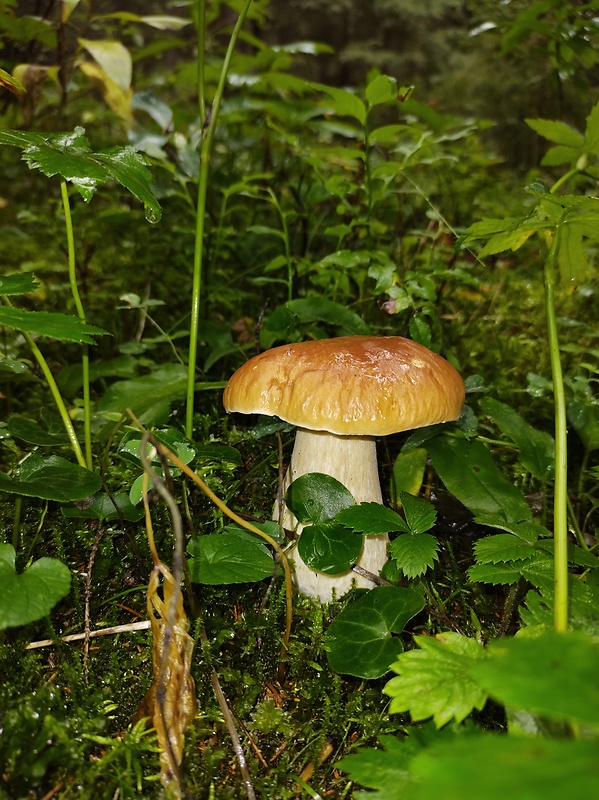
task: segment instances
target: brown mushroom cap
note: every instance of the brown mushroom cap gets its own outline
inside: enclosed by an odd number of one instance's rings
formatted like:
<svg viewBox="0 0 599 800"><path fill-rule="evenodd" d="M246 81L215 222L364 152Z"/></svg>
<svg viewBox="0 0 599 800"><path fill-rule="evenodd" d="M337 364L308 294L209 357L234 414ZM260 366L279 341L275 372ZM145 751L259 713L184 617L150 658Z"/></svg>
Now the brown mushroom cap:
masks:
<svg viewBox="0 0 599 800"><path fill-rule="evenodd" d="M226 411L273 415L302 428L333 433L337 435L380 436L455 419L460 415L465 395L464 384L459 374L446 360L416 342L400 337L348 336L279 346L253 357L234 373L224 391L223 401Z"/></svg>

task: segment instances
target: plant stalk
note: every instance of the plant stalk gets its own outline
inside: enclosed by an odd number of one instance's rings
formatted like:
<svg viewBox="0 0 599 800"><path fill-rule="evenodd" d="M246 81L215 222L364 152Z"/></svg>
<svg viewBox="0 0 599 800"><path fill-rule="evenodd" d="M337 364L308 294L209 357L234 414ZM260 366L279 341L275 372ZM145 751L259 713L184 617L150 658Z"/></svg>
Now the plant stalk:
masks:
<svg viewBox="0 0 599 800"><path fill-rule="evenodd" d="M554 629L558 632L565 632L568 628L568 572L567 539L568 532L567 517L567 426L565 393L560 355L555 305L556 259L559 244L559 226L554 236L544 268L545 310L548 334L548 343L553 385L555 416L555 473L554 496Z"/></svg>
<svg viewBox="0 0 599 800"><path fill-rule="evenodd" d="M194 251L189 353L188 360L188 374L186 398L186 436L191 439L193 435L193 425L195 374L197 358L197 342L199 333L200 309L203 268L203 248L209 167L215 130L230 64L239 35L253 0L246 0L231 35L214 98L205 119L202 112L203 99L205 95L204 87L198 87L198 96L200 104L200 115L203 120L203 130L200 148L200 167L198 185L195 244ZM202 19L205 12L204 1L199 0L198 5L199 18L198 23L198 77L203 80L203 53L205 30L205 23Z"/></svg>
<svg viewBox="0 0 599 800"><path fill-rule="evenodd" d="M86 318L77 283L73 225L66 180L61 179L61 191L65 220L65 225L67 240L68 266L70 286L78 316L85 323ZM89 378L89 346L83 342L82 347L82 372L85 458L87 468L91 470L93 466L91 427L91 404Z"/></svg>

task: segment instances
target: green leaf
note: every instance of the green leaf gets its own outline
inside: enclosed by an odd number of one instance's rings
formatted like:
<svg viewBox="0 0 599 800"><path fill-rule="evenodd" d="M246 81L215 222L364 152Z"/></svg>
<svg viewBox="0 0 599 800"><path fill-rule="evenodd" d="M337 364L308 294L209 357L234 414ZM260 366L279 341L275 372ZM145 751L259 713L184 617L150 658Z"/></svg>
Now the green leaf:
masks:
<svg viewBox="0 0 599 800"><path fill-rule="evenodd" d="M212 534L196 537L189 542L187 550L192 557L188 562L191 580L197 583L209 585L255 582L271 577L274 573L274 561L271 553L262 543L229 530L219 534Z"/></svg>
<svg viewBox="0 0 599 800"><path fill-rule="evenodd" d="M362 334L366 335L371 332L369 327L361 317L343 305L323 297L311 297L303 299L293 300L287 303L286 307L302 322L321 321L341 329L345 333L358 335Z"/></svg>
<svg viewBox="0 0 599 800"><path fill-rule="evenodd" d="M491 536L480 540L475 543L474 548L475 555L478 562L484 564L493 564L517 560L527 559L533 556L537 549L532 545L513 535L506 533Z"/></svg>
<svg viewBox="0 0 599 800"><path fill-rule="evenodd" d="M336 517L337 521L357 532L369 535L388 533L398 531L408 532L409 528L403 518L392 510L380 504L373 502L366 502L358 505L354 505L339 512Z"/></svg>
<svg viewBox="0 0 599 800"><path fill-rule="evenodd" d="M393 78L386 75L379 75L367 85L365 92L366 99L370 106L373 106L389 102L396 99L398 92L397 81Z"/></svg>
<svg viewBox="0 0 599 800"><path fill-rule="evenodd" d="M355 797L376 800L397 800L409 781L408 767L413 756L420 748L414 744L414 736L400 737L386 735L379 738L385 750L364 747L346 756L336 763L336 767L349 773L351 780L371 789L378 789L373 793L358 793Z"/></svg>
<svg viewBox="0 0 599 800"><path fill-rule="evenodd" d="M65 518L88 519L95 519L103 521L122 520L133 522L138 522L145 516L143 507L134 505L130 502L128 494L123 492L118 492L112 495L104 494L95 494L88 502L77 507L64 507L60 510Z"/></svg>
<svg viewBox="0 0 599 800"><path fill-rule="evenodd" d="M420 534L429 530L435 523L437 512L430 502L405 492L399 492L399 498L403 507L405 517L409 532L413 534Z"/></svg>
<svg viewBox="0 0 599 800"><path fill-rule="evenodd" d="M497 521L509 525L531 520L532 513L524 497L519 490L506 479L495 464L486 448L481 442L454 437L438 436L427 441L427 447L436 470L447 489L477 517L494 517Z"/></svg>
<svg viewBox="0 0 599 800"><path fill-rule="evenodd" d="M486 658L486 652L480 643L456 633L448 632L433 637L417 636L413 638L421 649L402 653L391 668L399 674L386 684L383 692L393 698L389 709L391 713L402 713L409 711L413 720L417 721L432 717L438 728L453 720L460 723L475 709L482 709L487 699L487 694L470 675L471 668L478 661Z"/></svg>
<svg viewBox="0 0 599 800"><path fill-rule="evenodd" d="M62 426L52 431L42 428L36 421L23 417L14 415L9 418L7 425L9 431L11 435L21 439L27 443L44 446L55 446L69 444L70 440L66 432Z"/></svg>
<svg viewBox="0 0 599 800"><path fill-rule="evenodd" d="M549 481L553 479L554 473L555 444L552 436L545 432L539 431L524 421L520 415L509 406L492 398L488 397L482 399L480 404L482 409L493 418L500 430L516 444L520 451L520 462L533 476L542 481Z"/></svg>
<svg viewBox="0 0 599 800"><path fill-rule="evenodd" d="M408 451L400 452L395 461L393 467L393 489L395 494L404 491L416 496L419 493L422 485L427 457L427 453L425 448L415 448Z"/></svg>
<svg viewBox="0 0 599 800"><path fill-rule="evenodd" d="M599 406L595 405L587 398L581 399L575 398L568 403L567 412L569 421L580 437L586 450L589 452L599 449Z"/></svg>
<svg viewBox="0 0 599 800"><path fill-rule="evenodd" d="M298 543L298 553L307 566L315 570L330 575L335 575L346 572L355 564L361 553L363 545L362 536L357 536L354 532L342 525L326 522L307 526L301 532Z"/></svg>
<svg viewBox="0 0 599 800"><path fill-rule="evenodd" d="M575 281L581 282L589 275L590 268L583 242L583 236L586 231L586 227L566 222L560 228L559 250L557 255L560 277L565 282Z"/></svg>
<svg viewBox="0 0 599 800"><path fill-rule="evenodd" d="M410 765L411 782L401 800L464 800L465 791L469 800L555 800L564 800L564 795L573 798L592 798L599 794L599 765L596 755L596 740L549 739L540 737L502 736L486 734L477 738L465 737L431 746L416 755Z"/></svg>
<svg viewBox="0 0 599 800"><path fill-rule="evenodd" d="M575 148L582 152L584 141L583 136L573 128L565 123L558 121L543 119L525 119L526 124L546 139L557 144Z"/></svg>
<svg viewBox="0 0 599 800"><path fill-rule="evenodd" d="M101 477L97 474L57 456L46 458L32 454L21 464L19 480L10 479L5 473L0 473L0 491L62 502L66 502L84 499L97 492L101 484Z"/></svg>
<svg viewBox="0 0 599 800"><path fill-rule="evenodd" d="M36 561L21 574L17 574L15 569L16 555L14 548L8 544L0 544L0 584L2 588L2 603L0 603L0 629L28 624L46 616L57 602L70 591L71 576L68 567L56 559L44 557Z"/></svg>
<svg viewBox="0 0 599 800"><path fill-rule="evenodd" d="M60 341L69 341L78 343L95 344L93 335L104 335L108 333L101 329L85 323L79 317L52 312L28 311L6 306L0 306L0 324L23 332L32 333L56 339Z"/></svg>
<svg viewBox="0 0 599 800"><path fill-rule="evenodd" d="M26 294L36 291L40 285L36 280L33 274L29 273L20 273L7 276L0 277L0 295L4 296Z"/></svg>
<svg viewBox="0 0 599 800"><path fill-rule="evenodd" d="M149 374L137 379L117 382L110 387L98 403L97 410L102 413L108 413L112 412L121 413L127 408L131 408L138 416L163 401L169 402L185 397L187 382L187 372L183 366L176 364L168 364L156 368Z"/></svg>
<svg viewBox="0 0 599 800"><path fill-rule="evenodd" d="M311 87L328 95L329 99L328 104L337 116L348 116L356 119L363 125L366 120L366 107L362 100L350 91L321 84L315 83Z"/></svg>
<svg viewBox="0 0 599 800"><path fill-rule="evenodd" d="M502 564L498 566L486 564L477 564L470 567L467 572L469 580L473 582L489 583L493 585L512 584L516 583L521 577L521 572L513 566L508 564Z"/></svg>
<svg viewBox="0 0 599 800"><path fill-rule="evenodd" d="M585 143L585 149L588 154L599 155L599 101L593 108L586 120Z"/></svg>
<svg viewBox="0 0 599 800"><path fill-rule="evenodd" d="M355 500L347 488L336 479L326 474L314 472L302 475L292 482L285 496L285 503L301 524L307 524L324 522L334 518L338 512L355 504Z"/></svg>
<svg viewBox="0 0 599 800"><path fill-rule="evenodd" d="M142 156L130 146L117 147L95 154L94 159L105 167L109 175L113 178L143 203L146 213L146 217L149 221L154 223L160 220L162 213L160 205L151 187L152 177Z"/></svg>
<svg viewBox="0 0 599 800"><path fill-rule="evenodd" d="M402 534L393 540L390 545L390 554L396 561L403 574L410 578L418 577L431 567L438 558L439 543L435 537L426 533Z"/></svg>
<svg viewBox="0 0 599 800"><path fill-rule="evenodd" d="M329 649L327 655L331 667L338 672L368 679L378 678L389 670L390 665L403 649L401 641L390 634L401 632L409 620L424 608L424 597L415 590L384 586L375 588L359 599L345 608L331 624L324 637L325 643Z"/></svg>
<svg viewBox="0 0 599 800"><path fill-rule="evenodd" d="M599 725L599 685L596 679L599 656L599 643L590 637L578 632L560 633L549 631L536 638L521 636L503 639L491 643L489 647L489 660L472 668L472 674L484 689L495 699L505 705L520 708L555 719L582 724Z"/></svg>

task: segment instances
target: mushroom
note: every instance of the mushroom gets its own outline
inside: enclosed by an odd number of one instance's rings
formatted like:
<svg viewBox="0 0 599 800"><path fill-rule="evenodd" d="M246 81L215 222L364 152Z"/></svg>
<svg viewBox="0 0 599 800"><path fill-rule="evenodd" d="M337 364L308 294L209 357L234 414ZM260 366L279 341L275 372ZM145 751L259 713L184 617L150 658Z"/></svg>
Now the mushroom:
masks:
<svg viewBox="0 0 599 800"><path fill-rule="evenodd" d="M299 476L312 472L325 473L337 479L353 494L355 501L383 503L377 464L375 437L457 419L464 403L464 385L457 371L443 358L416 342L400 337L348 336L279 346L253 357L234 373L224 390L223 403L228 412L254 413L276 416L298 427L290 465L285 477L285 489ZM299 591L326 602L345 593L355 581L359 587L372 588L373 582L351 570L340 575L331 576L311 570L301 559L294 545L288 553L295 563L295 581ZM386 560L387 535L365 536L363 550L357 564L377 576ZM303 529L284 505L280 522L287 528ZM275 504L274 518L279 520L279 504Z"/></svg>

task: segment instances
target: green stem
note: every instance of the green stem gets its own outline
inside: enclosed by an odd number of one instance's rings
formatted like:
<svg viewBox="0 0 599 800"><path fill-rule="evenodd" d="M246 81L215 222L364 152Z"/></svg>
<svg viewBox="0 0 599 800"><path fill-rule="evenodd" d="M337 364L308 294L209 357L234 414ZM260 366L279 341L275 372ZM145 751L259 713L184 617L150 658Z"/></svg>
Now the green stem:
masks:
<svg viewBox="0 0 599 800"><path fill-rule="evenodd" d="M287 217L278 201L276 196L272 189L268 188L268 192L280 218L282 230L287 268L288 301L290 302L293 298L293 265L289 241L289 230L287 222Z"/></svg>
<svg viewBox="0 0 599 800"><path fill-rule="evenodd" d="M205 71L204 56L206 49L206 0L198 0L197 5L197 16L196 25L198 45L197 58L197 85L199 114L202 127L204 126L206 113L205 104Z"/></svg>
<svg viewBox="0 0 599 800"><path fill-rule="evenodd" d="M568 531L567 518L567 429L565 393L561 363L555 306L556 259L559 243L559 226L555 234L544 268L545 309L548 333L548 343L553 385L555 416L555 476L554 499L554 629L562 633L568 629L568 573L567 540Z"/></svg>
<svg viewBox="0 0 599 800"><path fill-rule="evenodd" d="M32 338L28 333L22 332L23 336L27 342L31 350L43 373L60 415L71 444L73 450L80 466L87 468L87 463L85 459L76 434L72 421L69 415L65 404L49 366L41 352Z"/></svg>
<svg viewBox="0 0 599 800"><path fill-rule="evenodd" d="M71 291L79 318L84 322L87 322L77 283L75 254L73 225L66 181L61 178L61 191L65 220L67 243L69 278ZM91 404L89 374L89 348L85 342L82 346L82 364L84 431L84 439L87 468L91 470L93 465L91 426Z"/></svg>
<svg viewBox="0 0 599 800"><path fill-rule="evenodd" d="M248 12L253 0L246 0L244 7L240 13L231 36L223 64L219 81L211 107L203 123L204 127L200 151L200 168L197 199L195 244L194 251L192 295L186 402L186 437L192 438L193 430L195 374L197 358L197 342L199 333L200 307L202 283L203 247L209 167L214 135L229 68L236 43ZM200 59L203 65L203 53L204 39L198 41L198 75L203 77L203 66L200 68ZM202 21L198 19L198 36L203 35L204 29ZM200 102L205 90L198 88L198 95ZM202 17L204 3L199 0L199 10Z"/></svg>

